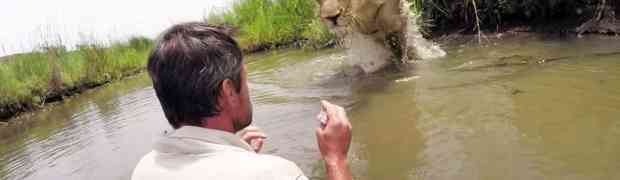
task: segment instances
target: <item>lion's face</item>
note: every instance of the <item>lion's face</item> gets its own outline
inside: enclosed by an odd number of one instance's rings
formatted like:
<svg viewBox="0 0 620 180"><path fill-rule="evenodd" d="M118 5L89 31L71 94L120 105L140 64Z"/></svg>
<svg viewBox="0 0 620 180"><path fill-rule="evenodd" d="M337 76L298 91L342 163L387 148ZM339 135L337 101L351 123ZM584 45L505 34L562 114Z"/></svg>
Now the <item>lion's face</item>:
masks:
<svg viewBox="0 0 620 180"><path fill-rule="evenodd" d="M317 0L320 6L319 16L322 22L332 31L338 34L344 33L346 28L350 26L350 18L349 4L349 0Z"/></svg>
<svg viewBox="0 0 620 180"><path fill-rule="evenodd" d="M320 6L320 17L322 21L329 29L338 34L345 32L349 29L352 29L363 34L373 35L384 34L390 32L400 31L403 24L400 11L400 0L317 0Z"/></svg>

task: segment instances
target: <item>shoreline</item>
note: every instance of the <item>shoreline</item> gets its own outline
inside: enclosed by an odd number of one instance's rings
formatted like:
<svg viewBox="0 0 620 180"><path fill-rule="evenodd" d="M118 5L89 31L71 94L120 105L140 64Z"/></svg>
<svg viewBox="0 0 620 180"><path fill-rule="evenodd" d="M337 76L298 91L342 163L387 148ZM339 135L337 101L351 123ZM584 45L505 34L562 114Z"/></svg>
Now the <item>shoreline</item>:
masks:
<svg viewBox="0 0 620 180"><path fill-rule="evenodd" d="M52 92L43 97L37 97L43 100L41 104L30 103L24 102L20 102L9 104L0 105L0 127L8 124L11 120L19 117L26 114L36 112L44 109L57 103L61 103L67 98L79 95L89 90L93 90L106 85L112 83L124 80L128 78L131 78L139 74L144 72L144 67L136 70L130 71L124 74L121 78L112 80L107 80L99 82L87 83L81 83L77 85L63 88L57 91Z"/></svg>
<svg viewBox="0 0 620 180"><path fill-rule="evenodd" d="M613 37L620 37L620 28L618 31L604 32L593 32L579 33L576 28L579 27L574 24L570 25L566 25L566 23L554 23L556 24L538 25L509 25L499 26L496 30L486 29L481 29L482 38L495 39L500 39L504 36L538 35L543 35L551 37L579 38L583 36ZM466 28L451 28L448 29L433 31L423 36L428 39L436 41L442 41L448 39L456 39L464 37L472 37L477 38L478 35L476 31L470 31Z"/></svg>

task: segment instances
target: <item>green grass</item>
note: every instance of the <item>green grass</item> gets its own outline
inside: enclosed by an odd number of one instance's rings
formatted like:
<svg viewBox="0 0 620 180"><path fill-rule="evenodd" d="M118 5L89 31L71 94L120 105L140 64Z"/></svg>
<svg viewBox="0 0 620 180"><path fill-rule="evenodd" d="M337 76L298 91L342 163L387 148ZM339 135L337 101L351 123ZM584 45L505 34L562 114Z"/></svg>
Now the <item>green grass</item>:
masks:
<svg viewBox="0 0 620 180"><path fill-rule="evenodd" d="M205 18L209 23L230 25L239 29L239 33L236 37L243 49L252 49L258 47L282 45L294 42L303 42L302 45L319 46L332 40L336 37L325 28L320 22L317 15L318 4L312 0L236 0L230 10L218 13L212 14Z"/></svg>
<svg viewBox="0 0 620 180"><path fill-rule="evenodd" d="M0 63L0 99L0 107L4 105L19 103L32 104L40 104L44 98L54 91L63 90L84 86L99 84L114 80L119 79L127 75L132 74L144 68L147 60L148 52L154 43L150 39L141 37L135 37L126 42L116 42L106 46L102 43L88 43L79 45L73 50L68 50L63 45L49 46L33 52L6 57L8 58Z"/></svg>

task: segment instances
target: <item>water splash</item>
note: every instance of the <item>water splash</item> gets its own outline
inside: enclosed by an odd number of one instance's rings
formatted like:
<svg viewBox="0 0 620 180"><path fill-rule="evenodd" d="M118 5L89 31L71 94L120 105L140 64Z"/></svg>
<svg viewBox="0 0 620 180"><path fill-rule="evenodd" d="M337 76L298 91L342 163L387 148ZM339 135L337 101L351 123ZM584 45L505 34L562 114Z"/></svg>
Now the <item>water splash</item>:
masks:
<svg viewBox="0 0 620 180"><path fill-rule="evenodd" d="M392 56L392 52L389 50L382 44L373 39L373 37L359 33L355 32L349 34L346 39L347 43L347 52L348 56L347 65L355 67L355 66L359 67L362 71L366 73L370 73L375 72L388 65Z"/></svg>
<svg viewBox="0 0 620 180"><path fill-rule="evenodd" d="M415 51L417 58L425 60L439 58L445 56L446 52L439 46L435 43L424 38L420 30L420 26L417 24L419 16L408 9L411 7L411 3L405 0L401 0L401 14L406 18L406 24L404 32L405 32L406 44L408 48L413 47ZM408 57L411 58L416 58L416 57Z"/></svg>
<svg viewBox="0 0 620 180"><path fill-rule="evenodd" d="M371 35L360 33L361 32L350 31L345 35L343 44L348 50L349 58L347 62L348 66L359 67L365 73L373 73L389 65L392 60L398 61L405 62L409 62L417 60L426 60L438 58L445 56L446 52L437 44L424 38L417 22L419 16L409 10L410 4L404 0L400 0L401 10L401 20L404 25L402 26L401 33L397 33L397 44L391 44L392 48L400 48L401 58L390 48L387 42L394 43L393 41L383 40L383 42L378 39L389 39L386 34L380 35L375 34Z"/></svg>

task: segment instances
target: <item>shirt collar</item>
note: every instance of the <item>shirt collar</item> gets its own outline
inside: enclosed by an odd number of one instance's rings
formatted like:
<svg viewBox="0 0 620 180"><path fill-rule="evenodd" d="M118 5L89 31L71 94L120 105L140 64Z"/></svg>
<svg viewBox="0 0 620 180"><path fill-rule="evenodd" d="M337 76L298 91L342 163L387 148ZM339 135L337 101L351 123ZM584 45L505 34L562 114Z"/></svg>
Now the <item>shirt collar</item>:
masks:
<svg viewBox="0 0 620 180"><path fill-rule="evenodd" d="M210 143L214 144L230 146L242 149L248 151L253 152L253 151L250 145L243 141L236 135L232 133L224 131L193 126L182 126L182 127L169 134L165 139L171 140L176 139L184 140L185 139L198 141Z"/></svg>

